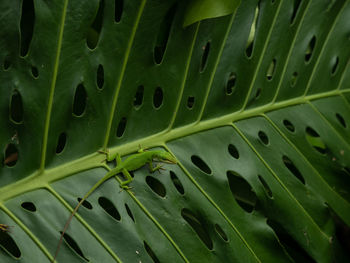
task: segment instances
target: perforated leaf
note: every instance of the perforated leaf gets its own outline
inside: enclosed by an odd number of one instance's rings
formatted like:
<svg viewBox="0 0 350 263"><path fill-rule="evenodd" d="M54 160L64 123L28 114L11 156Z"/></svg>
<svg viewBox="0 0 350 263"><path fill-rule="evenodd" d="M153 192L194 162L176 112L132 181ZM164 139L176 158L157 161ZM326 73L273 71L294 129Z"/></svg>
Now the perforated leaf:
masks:
<svg viewBox="0 0 350 263"><path fill-rule="evenodd" d="M350 79L349 56L350 2L345 0L290 1L244 0L235 12L215 18L201 20L184 28L183 24L188 13L188 1L162 0L137 1L109 0L69 1L20 0L2 1L0 23L0 91L0 144L2 164L0 170L0 262L48 262L53 260L61 233L72 210L91 187L108 172L104 154L97 151L118 152L124 157L137 151L139 146L170 151L178 160L178 165L162 163L164 170L152 173L145 167L134 171L131 191L123 191L119 186L121 175L105 182L83 204L69 226L57 257L57 262L319 262L349 262L350 190Z"/></svg>

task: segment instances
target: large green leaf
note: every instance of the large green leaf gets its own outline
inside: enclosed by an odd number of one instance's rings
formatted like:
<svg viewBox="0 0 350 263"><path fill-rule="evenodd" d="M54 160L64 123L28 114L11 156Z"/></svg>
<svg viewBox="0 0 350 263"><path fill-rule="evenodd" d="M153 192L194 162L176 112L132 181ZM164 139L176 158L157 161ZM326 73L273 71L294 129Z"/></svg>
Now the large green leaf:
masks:
<svg viewBox="0 0 350 263"><path fill-rule="evenodd" d="M133 1L91 0L87 1L1 0L0 74L1 86L0 107L2 166L0 172L0 223L10 226L10 232L0 232L0 262L47 262L52 260L64 224L78 201L107 171L103 155L96 151L109 149L124 156L135 152L139 147L161 147L173 153L179 161L178 165L164 164L164 172L151 174L146 167L135 171L131 191L121 191L119 185L120 177L107 181L90 196L73 219L57 258L58 262L232 262L347 262L350 219L350 78L349 57L350 1L308 0L244 0L233 14L204 20L183 28L188 1L163 0Z"/></svg>

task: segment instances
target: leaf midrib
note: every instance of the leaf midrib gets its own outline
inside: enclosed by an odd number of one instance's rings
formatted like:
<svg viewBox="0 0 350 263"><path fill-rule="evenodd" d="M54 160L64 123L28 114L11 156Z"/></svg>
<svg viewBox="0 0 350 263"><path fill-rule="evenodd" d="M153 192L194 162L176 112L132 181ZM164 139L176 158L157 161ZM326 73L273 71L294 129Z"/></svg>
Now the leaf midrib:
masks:
<svg viewBox="0 0 350 263"><path fill-rule="evenodd" d="M272 111L277 110L291 106L308 103L309 101L334 96L340 96L344 93L350 93L350 87L349 89L335 90L322 93L299 97L272 104L268 104L258 107L249 109L242 112L238 111L233 113L227 114L220 117L198 122L200 123L190 124L168 131L167 129L156 134L143 138L109 149L111 153L118 152L121 156L137 151L140 145L149 148L159 146L163 146L166 142L190 135L196 133L215 128L226 126L231 126L232 122L257 116ZM95 152L80 158L44 171L38 175L38 170L27 177L12 184L7 185L0 189L0 202L4 202L7 200L26 192L41 188L46 188L47 185L53 182L82 171L98 167L101 167L101 162L105 157L99 153Z"/></svg>
<svg viewBox="0 0 350 263"><path fill-rule="evenodd" d="M118 152L123 155L133 152L137 149L139 144L152 147L157 146L165 146L165 142L189 135L195 133L224 126L232 126L232 122L260 115L267 112L280 109L291 106L308 103L312 100L334 96L342 96L343 93L350 92L350 88L341 90L337 89L335 90L314 95L303 96L272 104L268 104L241 112L237 112L225 115L221 117L188 125L168 131L166 130L157 134L117 147L112 148L110 152ZM101 162L105 157L98 153L93 153L84 157L64 164L51 169L45 170L41 173L36 172L29 176L13 184L8 185L0 189L0 203L4 203L5 201L23 193L42 188L46 189L52 193L51 188L49 184L55 181L76 173L86 170L101 167ZM260 260L249 245L220 208L212 200L209 196L205 195L206 197L230 224L257 261L260 262ZM46 255L50 258L50 255L42 244L32 235L28 229L23 228ZM15 221L21 225L18 219L10 215ZM175 249L182 255L181 250L175 246ZM161 227L162 234L167 233ZM327 236L320 228L320 232L327 237ZM171 244L176 245L170 237ZM2 205L1 207L3 210L7 208ZM206 192L200 191L204 194Z"/></svg>

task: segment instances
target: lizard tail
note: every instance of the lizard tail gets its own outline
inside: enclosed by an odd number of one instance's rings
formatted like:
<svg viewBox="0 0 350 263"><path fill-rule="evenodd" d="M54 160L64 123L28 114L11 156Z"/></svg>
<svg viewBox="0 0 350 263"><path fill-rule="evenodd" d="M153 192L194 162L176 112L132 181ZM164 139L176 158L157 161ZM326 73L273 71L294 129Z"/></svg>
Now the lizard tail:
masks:
<svg viewBox="0 0 350 263"><path fill-rule="evenodd" d="M116 169L118 170L113 170L109 172L94 185L85 195L80 201L71 214L65 225L63 230L61 233L60 239L56 249L55 255L52 262L55 262L56 259L62 243L64 235L73 217L76 213L81 205L95 189L99 187L102 183L111 177L120 172L120 169Z"/></svg>
<svg viewBox="0 0 350 263"><path fill-rule="evenodd" d="M76 213L81 204L85 201L86 198L82 198L76 207L73 211L66 223L62 232L61 233L60 239L56 249L55 255L53 259L53 261L54 263L56 259L62 243L64 235L73 217Z"/></svg>

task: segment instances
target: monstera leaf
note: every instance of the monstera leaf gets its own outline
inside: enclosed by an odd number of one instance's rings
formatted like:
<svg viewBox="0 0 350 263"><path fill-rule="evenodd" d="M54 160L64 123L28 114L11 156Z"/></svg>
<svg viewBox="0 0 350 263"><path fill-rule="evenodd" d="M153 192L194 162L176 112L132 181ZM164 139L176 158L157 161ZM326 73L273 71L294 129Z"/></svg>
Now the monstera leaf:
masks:
<svg viewBox="0 0 350 263"><path fill-rule="evenodd" d="M81 198L108 170L100 150L120 153L124 157L137 151L138 146L168 150L178 159L178 164L164 164L161 172L150 173L146 167L133 172L132 190L124 191L119 187L120 175L107 181L88 198L71 222L57 256L57 262L321 262L348 262L350 214L350 72L349 62L350 1L308 0L246 0L232 4L230 14L194 16L197 2L166 0L133 1L111 0L93 0L85 1L1 0L0 81L0 144L2 159L0 174L0 262L49 262L53 260L60 235L71 212Z"/></svg>

